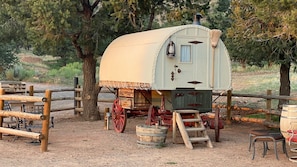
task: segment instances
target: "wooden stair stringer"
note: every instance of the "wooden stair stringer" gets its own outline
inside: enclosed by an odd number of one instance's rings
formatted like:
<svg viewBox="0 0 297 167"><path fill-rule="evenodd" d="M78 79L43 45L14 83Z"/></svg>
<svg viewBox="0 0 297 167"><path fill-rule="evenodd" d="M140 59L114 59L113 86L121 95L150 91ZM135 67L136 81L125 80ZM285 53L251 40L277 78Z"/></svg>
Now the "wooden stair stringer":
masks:
<svg viewBox="0 0 297 167"><path fill-rule="evenodd" d="M191 110L187 111L183 110L182 112L179 112L177 109L174 114L175 114L174 121L172 122L176 122L183 140L186 147L190 149L193 149L193 143L198 142L205 142L207 143L207 147L212 148L213 148L213 146L209 137L207 134L206 129L201 118L199 114L199 111L195 110ZM191 113L195 115L195 118L185 119L182 118L181 113ZM196 134L200 133L203 136L197 137L199 136L191 137L190 138L189 132L197 132ZM195 127L185 127L185 122L191 122L195 123ZM175 128L174 132L176 130Z"/></svg>
<svg viewBox="0 0 297 167"><path fill-rule="evenodd" d="M186 145L187 148L192 149L193 149L193 146L191 140L190 142L189 134L188 136L183 120L182 122L182 118L180 114L181 113L176 113L176 122L177 124L182 137L185 145Z"/></svg>
<svg viewBox="0 0 297 167"><path fill-rule="evenodd" d="M199 121L199 124L201 128L205 128L203 129L205 130L201 131L203 133L203 137L207 139L206 141L207 143L207 147L212 148L213 148L213 146L211 142L210 138L207 133L206 129L203 123L202 118L201 118L199 113L195 113L195 116L202 121Z"/></svg>

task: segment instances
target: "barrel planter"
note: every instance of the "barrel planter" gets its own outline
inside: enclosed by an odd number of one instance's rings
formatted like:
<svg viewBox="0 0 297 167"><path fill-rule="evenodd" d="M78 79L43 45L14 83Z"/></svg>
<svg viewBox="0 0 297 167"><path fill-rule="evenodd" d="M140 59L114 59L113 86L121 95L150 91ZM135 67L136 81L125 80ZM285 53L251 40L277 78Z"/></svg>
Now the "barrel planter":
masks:
<svg viewBox="0 0 297 167"><path fill-rule="evenodd" d="M280 130L282 134L285 138L288 138L289 136L287 131L290 129L297 129L297 124L295 123L291 128L291 122L297 122L297 105L283 105L283 107L280 120Z"/></svg>
<svg viewBox="0 0 297 167"><path fill-rule="evenodd" d="M137 125L136 128L137 141L137 145L141 147L164 147L165 145L166 138L168 129L168 127L162 126L157 126L151 125L153 126L147 125Z"/></svg>

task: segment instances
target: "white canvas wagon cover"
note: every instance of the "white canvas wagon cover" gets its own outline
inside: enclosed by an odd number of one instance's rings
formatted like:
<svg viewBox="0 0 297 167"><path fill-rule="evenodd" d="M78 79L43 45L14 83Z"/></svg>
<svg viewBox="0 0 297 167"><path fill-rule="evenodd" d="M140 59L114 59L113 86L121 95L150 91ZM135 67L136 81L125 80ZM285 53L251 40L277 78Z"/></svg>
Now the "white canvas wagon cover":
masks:
<svg viewBox="0 0 297 167"><path fill-rule="evenodd" d="M210 29L197 25L184 25L147 31L125 35L116 39L108 46L103 55L100 63L99 80L99 85L103 87L122 88L141 89L172 90L178 88L213 89L229 89L231 86L231 74L230 61L228 53L223 42L219 40L217 49L215 47L215 60L212 56L212 50L210 36ZM169 57L166 54L169 42L171 41L175 43L175 57ZM188 54L192 55L188 62L183 62L181 57L184 51L182 51L184 46L189 49Z"/></svg>

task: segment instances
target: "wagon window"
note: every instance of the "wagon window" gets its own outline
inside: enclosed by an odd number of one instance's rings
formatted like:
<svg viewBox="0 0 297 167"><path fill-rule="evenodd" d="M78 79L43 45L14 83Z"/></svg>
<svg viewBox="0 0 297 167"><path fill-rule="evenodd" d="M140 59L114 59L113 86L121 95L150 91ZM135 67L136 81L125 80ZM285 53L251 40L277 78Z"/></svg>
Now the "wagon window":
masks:
<svg viewBox="0 0 297 167"><path fill-rule="evenodd" d="M180 58L180 62L191 62L191 45L181 45L181 52L180 56L181 54Z"/></svg>

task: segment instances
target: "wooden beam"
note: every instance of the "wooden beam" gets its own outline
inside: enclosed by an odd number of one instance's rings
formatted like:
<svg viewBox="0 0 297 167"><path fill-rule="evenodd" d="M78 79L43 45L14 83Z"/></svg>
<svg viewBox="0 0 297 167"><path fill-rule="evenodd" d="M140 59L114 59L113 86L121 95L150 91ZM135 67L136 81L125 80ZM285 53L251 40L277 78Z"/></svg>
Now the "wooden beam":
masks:
<svg viewBox="0 0 297 167"><path fill-rule="evenodd" d="M42 133L43 137L41 141L41 151L43 152L47 151L48 147L49 130L49 124L50 114L51 98L51 92L50 90L46 90L45 95L46 99L48 99L44 104L44 109L43 114L45 118L46 119L42 121Z"/></svg>
<svg viewBox="0 0 297 167"><path fill-rule="evenodd" d="M4 100L1 100L0 98L0 109L3 110L4 108ZM0 127L3 127L3 116L0 116ZM5 90L0 88L0 95L1 95L5 94ZM0 140L2 140L2 134L0 131Z"/></svg>
<svg viewBox="0 0 297 167"><path fill-rule="evenodd" d="M45 102L46 100L46 98L42 97L33 96L29 96L15 95L0 95L0 99L5 100L19 101L23 101L38 102Z"/></svg>
<svg viewBox="0 0 297 167"><path fill-rule="evenodd" d="M0 127L0 132L6 134L10 134L12 135L25 137L39 140L42 139L42 135L40 133L30 132L19 130L8 128Z"/></svg>
<svg viewBox="0 0 297 167"><path fill-rule="evenodd" d="M266 102L266 108L269 112L271 109L272 100L271 99L267 99ZM266 113L266 121L271 122L271 114ZM267 90L267 95L272 95L272 91L271 90Z"/></svg>
<svg viewBox="0 0 297 167"><path fill-rule="evenodd" d="M178 126L182 137L185 145L186 145L187 148L192 149L193 149L193 146L186 131L184 123L181 116L179 112L173 111L176 112L176 122Z"/></svg>
<svg viewBox="0 0 297 167"><path fill-rule="evenodd" d="M176 113L174 110L172 117L172 135L173 139L172 137L173 143L176 143L176 133L177 129L176 120Z"/></svg>
<svg viewBox="0 0 297 167"><path fill-rule="evenodd" d="M228 90L227 93L227 118L226 122L227 124L231 124L231 111L232 97L232 90Z"/></svg>
<svg viewBox="0 0 297 167"><path fill-rule="evenodd" d="M28 119L33 120L43 120L44 118L45 117L41 114L36 114L28 113L17 111L10 111L0 110L0 116L9 117L16 117Z"/></svg>

